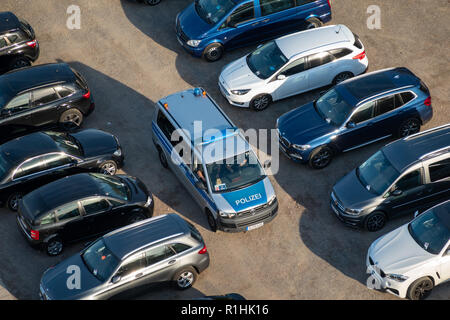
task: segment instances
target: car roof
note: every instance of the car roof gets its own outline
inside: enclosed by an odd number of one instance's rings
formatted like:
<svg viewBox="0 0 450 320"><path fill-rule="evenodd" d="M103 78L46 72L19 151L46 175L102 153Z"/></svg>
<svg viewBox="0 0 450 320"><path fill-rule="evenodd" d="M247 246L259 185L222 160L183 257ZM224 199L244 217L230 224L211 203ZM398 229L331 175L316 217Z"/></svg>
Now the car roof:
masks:
<svg viewBox="0 0 450 320"><path fill-rule="evenodd" d="M190 233L190 229L186 221L185 221L176 214L166 214L138 222L116 230L108 234L103 237L105 243L109 250L118 258L122 260L137 250L148 246L153 243L157 243L165 239L178 237Z"/></svg>
<svg viewBox="0 0 450 320"><path fill-rule="evenodd" d="M9 12L0 12L0 33L16 29L20 27L20 22L16 15L13 14L15 13Z"/></svg>
<svg viewBox="0 0 450 320"><path fill-rule="evenodd" d="M71 202L77 200L93 196L108 196L101 188L97 178L91 173L82 173L65 177L45 185L27 194L22 201L26 202L27 213L31 215L35 218L39 217L41 214L46 213L60 206Z"/></svg>
<svg viewBox="0 0 450 320"><path fill-rule="evenodd" d="M412 73L409 69L402 67L391 68L365 74L349 79L338 84L335 88L346 96L346 97L351 96L352 101L355 105L367 99L380 94L405 87L409 87L417 85L420 83L420 79Z"/></svg>
<svg viewBox="0 0 450 320"><path fill-rule="evenodd" d="M12 140L5 143L0 146L0 153L4 158L7 161L12 165L17 165L21 162L29 158L53 152L59 152L61 151L55 141L48 135L43 132L35 132Z"/></svg>
<svg viewBox="0 0 450 320"><path fill-rule="evenodd" d="M312 50L323 46L340 43L352 43L356 40L349 28L344 25L332 25L323 27L311 29L290 34L277 39L275 41L278 46L285 56L289 59L303 52Z"/></svg>
<svg viewBox="0 0 450 320"><path fill-rule="evenodd" d="M399 172L403 172L407 168L413 164L430 156L441 154L444 152L450 152L450 124L446 124L446 125L421 132L393 142L387 145L382 150L391 163Z"/></svg>
<svg viewBox="0 0 450 320"><path fill-rule="evenodd" d="M0 94L7 97L2 100L8 101L14 97L17 94L28 89L52 83L63 82L71 82L76 80L75 75L67 63L54 63L52 64L46 64L28 67L23 68L11 71L5 74L0 76Z"/></svg>

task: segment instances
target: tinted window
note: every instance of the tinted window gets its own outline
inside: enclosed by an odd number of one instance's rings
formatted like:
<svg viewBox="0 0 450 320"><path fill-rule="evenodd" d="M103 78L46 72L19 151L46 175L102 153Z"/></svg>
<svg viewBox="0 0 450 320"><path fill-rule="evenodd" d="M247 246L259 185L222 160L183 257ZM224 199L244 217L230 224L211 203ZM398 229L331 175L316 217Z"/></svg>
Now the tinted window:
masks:
<svg viewBox="0 0 450 320"><path fill-rule="evenodd" d="M393 190L397 189L402 191L406 191L412 189L421 185L422 183L421 170L416 170L401 178L396 184Z"/></svg>
<svg viewBox="0 0 450 320"><path fill-rule="evenodd" d="M140 269L144 266L144 263L143 254L140 254L136 256L131 258L130 259L130 260L120 267L120 268L116 274L116 275L120 275L122 278Z"/></svg>
<svg viewBox="0 0 450 320"><path fill-rule="evenodd" d="M306 58L301 58L289 64L281 73L282 74L286 76L289 76L305 71L306 67Z"/></svg>
<svg viewBox="0 0 450 320"><path fill-rule="evenodd" d="M124 204L116 200L110 199L108 199L108 200L113 207L115 207L123 205Z"/></svg>
<svg viewBox="0 0 450 320"><path fill-rule="evenodd" d="M42 160L42 157L38 157L25 162L18 169L14 175L14 179L15 179L32 174L45 170L45 165Z"/></svg>
<svg viewBox="0 0 450 320"><path fill-rule="evenodd" d="M40 89L33 91L33 101L34 105L40 105L50 103L54 101L60 99L53 88L42 88L44 89Z"/></svg>
<svg viewBox="0 0 450 320"><path fill-rule="evenodd" d="M18 96L14 98L6 105L4 109L8 109L12 111L13 112L24 110L29 108L30 97L30 93L26 93Z"/></svg>
<svg viewBox="0 0 450 320"><path fill-rule="evenodd" d="M4 37L0 37L0 49L6 47L7 45L6 39Z"/></svg>
<svg viewBox="0 0 450 320"><path fill-rule="evenodd" d="M377 102L377 109L376 116L381 115L388 112L393 110L397 107L401 105L401 101L399 101L399 95L398 95L391 96L379 99Z"/></svg>
<svg viewBox="0 0 450 320"><path fill-rule="evenodd" d="M89 215L98 213L103 212L109 208L109 204L105 199L93 198L95 199L91 199L85 200L81 202L84 208L86 215Z"/></svg>
<svg viewBox="0 0 450 320"><path fill-rule="evenodd" d="M56 222L55 216L56 215L52 212L41 218L39 222L39 225L44 225L54 223Z"/></svg>
<svg viewBox="0 0 450 320"><path fill-rule="evenodd" d="M146 262L146 266L149 266L166 259L175 254L172 250L170 250L167 246L163 245L149 250L145 253Z"/></svg>
<svg viewBox="0 0 450 320"><path fill-rule="evenodd" d="M338 49L331 50L328 52L336 58L337 59L348 55L353 52L351 50L347 48L340 48Z"/></svg>
<svg viewBox="0 0 450 320"><path fill-rule="evenodd" d="M56 86L55 89L59 95L59 97L63 98L70 95L75 92L73 90L67 87L63 86Z"/></svg>
<svg viewBox="0 0 450 320"><path fill-rule="evenodd" d="M260 0L261 11L262 15L267 15L282 11L295 6L295 0Z"/></svg>
<svg viewBox="0 0 450 320"><path fill-rule="evenodd" d="M356 113L352 116L351 121L357 124L367 120L371 119L373 115L373 111L375 103L374 102L370 102L360 107L359 108Z"/></svg>
<svg viewBox="0 0 450 320"><path fill-rule="evenodd" d="M323 52L315 54L314 54L308 57L309 61L309 68L312 68L320 66L330 62L335 59L334 58L334 57L327 52Z"/></svg>
<svg viewBox="0 0 450 320"><path fill-rule="evenodd" d="M116 268L120 261L117 259L107 247L102 237L100 239L90 246L82 253L81 257L84 263L90 272L97 278L102 281L103 281L110 277L112 273Z"/></svg>
<svg viewBox="0 0 450 320"><path fill-rule="evenodd" d="M434 182L445 179L450 178L450 159L446 159L429 165L429 170L430 178L431 182Z"/></svg>
<svg viewBox="0 0 450 320"><path fill-rule="evenodd" d="M231 15L230 18L229 25L236 25L240 23L248 21L254 18L254 8L253 1L249 3L245 4L236 9Z"/></svg>
<svg viewBox="0 0 450 320"><path fill-rule="evenodd" d="M64 165L69 164L72 162L71 158L63 154L57 153L59 154L53 154L47 155L42 158L44 163L45 163L46 168L49 169L59 167Z"/></svg>
<svg viewBox="0 0 450 320"><path fill-rule="evenodd" d="M59 221L62 221L71 218L79 216L80 214L77 201L76 203L71 203L63 206L54 211Z"/></svg>
<svg viewBox="0 0 450 320"><path fill-rule="evenodd" d="M195 0L195 9L198 15L209 24L215 24L225 17L236 4L233 0Z"/></svg>
<svg viewBox="0 0 450 320"><path fill-rule="evenodd" d="M363 46L360 40L358 35L354 33L353 34L355 38L354 47L355 45L358 49L362 49L363 47Z"/></svg>
<svg viewBox="0 0 450 320"><path fill-rule="evenodd" d="M296 0L296 5L299 6L313 2L317 1L315 0Z"/></svg>
<svg viewBox="0 0 450 320"><path fill-rule="evenodd" d="M174 145L176 141L172 141L172 135L175 130L175 128L169 121L165 115L160 111L158 113L157 123L159 127L163 132L167 139Z"/></svg>
<svg viewBox="0 0 450 320"><path fill-rule="evenodd" d="M7 35L7 37L11 44L13 44L18 43L23 41L28 40L28 36L23 32L22 31L18 31L18 32Z"/></svg>
<svg viewBox="0 0 450 320"><path fill-rule="evenodd" d="M187 250L191 248L189 245L184 244L180 243L175 243L177 244L172 244L171 247L177 254Z"/></svg>
<svg viewBox="0 0 450 320"><path fill-rule="evenodd" d="M405 92L401 93L401 96L403 104L405 104L409 102L416 97L415 96L412 92L407 91L409 92Z"/></svg>

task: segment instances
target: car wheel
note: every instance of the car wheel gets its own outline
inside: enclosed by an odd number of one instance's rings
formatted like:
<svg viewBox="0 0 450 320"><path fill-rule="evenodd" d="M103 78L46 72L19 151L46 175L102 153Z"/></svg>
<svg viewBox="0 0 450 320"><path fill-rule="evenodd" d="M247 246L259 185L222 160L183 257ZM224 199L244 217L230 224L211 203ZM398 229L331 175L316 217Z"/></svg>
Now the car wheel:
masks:
<svg viewBox="0 0 450 320"><path fill-rule="evenodd" d="M104 162L103 162L100 167L100 172L107 175L115 175L117 171L117 165L115 161L109 160Z"/></svg>
<svg viewBox="0 0 450 320"><path fill-rule="evenodd" d="M74 108L67 110L61 114L59 122L62 123L72 123L78 127L81 126L81 125L83 121L83 115L78 109Z"/></svg>
<svg viewBox="0 0 450 320"><path fill-rule="evenodd" d="M314 18L314 17L307 20L307 25L306 29L312 29L321 27L324 24L318 18Z"/></svg>
<svg viewBox="0 0 450 320"><path fill-rule="evenodd" d="M196 270L192 267L186 267L176 273L173 279L177 288L181 290L184 290L189 288L192 287L195 282L197 278L197 274Z"/></svg>
<svg viewBox="0 0 450 320"><path fill-rule="evenodd" d="M339 73L333 80L333 85L335 85L348 79L352 78L355 75L351 72L341 72L343 73Z"/></svg>
<svg viewBox="0 0 450 320"><path fill-rule="evenodd" d="M404 137L408 136L412 134L418 133L420 131L420 127L421 125L419 120L414 118L411 118L402 123L399 129L398 136L400 137Z"/></svg>
<svg viewBox="0 0 450 320"><path fill-rule="evenodd" d="M324 146L316 149L312 152L310 156L309 163L310 167L314 169L322 169L329 165L331 163L333 156L333 152L330 147Z"/></svg>
<svg viewBox="0 0 450 320"><path fill-rule="evenodd" d="M383 212L379 212L375 211L368 216L365 221L365 226L367 230L371 232L375 232L383 228L386 223L386 216Z"/></svg>
<svg viewBox="0 0 450 320"><path fill-rule="evenodd" d="M158 149L158 153L160 162L163 167L167 169L168 167L168 162L164 152L159 148Z"/></svg>
<svg viewBox="0 0 450 320"><path fill-rule="evenodd" d="M45 249L46 253L50 256L56 256L60 254L62 252L63 248L63 243L61 239L57 237L50 239L45 245Z"/></svg>
<svg viewBox="0 0 450 320"><path fill-rule="evenodd" d="M147 217L142 213L136 213L132 215L129 220L129 224L135 223L146 219Z"/></svg>
<svg viewBox="0 0 450 320"><path fill-rule="evenodd" d="M272 101L272 99L270 95L266 94L260 94L262 95L258 95L251 100L250 105L253 110L257 111L261 111L265 109L269 106Z"/></svg>
<svg viewBox="0 0 450 320"><path fill-rule="evenodd" d="M10 68L13 69L17 69L25 67L31 66L31 62L27 59L23 57L21 57L14 59L11 63Z"/></svg>
<svg viewBox="0 0 450 320"><path fill-rule="evenodd" d="M433 281L428 277L424 277L415 281L409 286L407 294L408 298L412 300L422 300L427 298L430 294L434 286Z"/></svg>
<svg viewBox="0 0 450 320"><path fill-rule="evenodd" d="M145 0L145 3L151 6L153 6L158 4L162 1L160 0Z"/></svg>
<svg viewBox="0 0 450 320"><path fill-rule="evenodd" d="M213 62L217 61L222 57L223 53L224 50L222 45L218 43L214 43L209 45L205 48L203 55L205 59L209 62Z"/></svg>
<svg viewBox="0 0 450 320"><path fill-rule="evenodd" d="M206 210L206 214L209 227L210 227L211 231L216 232L218 227L217 225L217 221L214 217L212 213L208 210Z"/></svg>
<svg viewBox="0 0 450 320"><path fill-rule="evenodd" d="M17 192L12 194L8 197L7 204L8 208L12 211L16 212L18 209L18 204L20 199L22 198L23 194Z"/></svg>

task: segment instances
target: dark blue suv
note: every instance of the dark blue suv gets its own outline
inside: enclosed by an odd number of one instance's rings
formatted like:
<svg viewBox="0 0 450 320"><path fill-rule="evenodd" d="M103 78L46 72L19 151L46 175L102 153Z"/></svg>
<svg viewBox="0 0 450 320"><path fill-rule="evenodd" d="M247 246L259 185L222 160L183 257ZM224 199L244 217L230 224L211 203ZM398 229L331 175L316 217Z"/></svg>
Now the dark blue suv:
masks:
<svg viewBox="0 0 450 320"><path fill-rule="evenodd" d="M197 0L176 16L176 29L177 37L181 45L194 56L203 57L208 61L215 61L220 59L224 51L272 39L290 33L310 28L318 27L331 20L331 7L328 0L200 0Z"/></svg>
<svg viewBox="0 0 450 320"><path fill-rule="evenodd" d="M331 161L335 154L352 150L391 136L402 137L419 132L421 126L430 120L433 114L430 92L424 83L409 70L405 68L394 68L375 72L356 77L340 83L325 93L317 100L282 115L277 121L277 130L279 137L279 145L282 152L294 161L308 163L312 168L319 169L326 167Z"/></svg>

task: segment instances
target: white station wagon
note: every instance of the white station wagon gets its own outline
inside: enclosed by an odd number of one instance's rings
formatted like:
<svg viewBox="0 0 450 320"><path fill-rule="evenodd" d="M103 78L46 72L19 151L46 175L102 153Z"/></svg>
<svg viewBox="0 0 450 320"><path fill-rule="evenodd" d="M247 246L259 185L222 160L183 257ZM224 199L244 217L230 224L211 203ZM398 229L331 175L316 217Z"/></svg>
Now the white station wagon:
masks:
<svg viewBox="0 0 450 320"><path fill-rule="evenodd" d="M258 111L267 108L271 102L285 98L331 84L336 84L347 79L365 72L368 67L368 61L363 44L358 37L347 27L343 25L333 25L290 34L269 42L259 47L251 53L225 66L219 78L219 88L230 104L241 107L250 107Z"/></svg>

